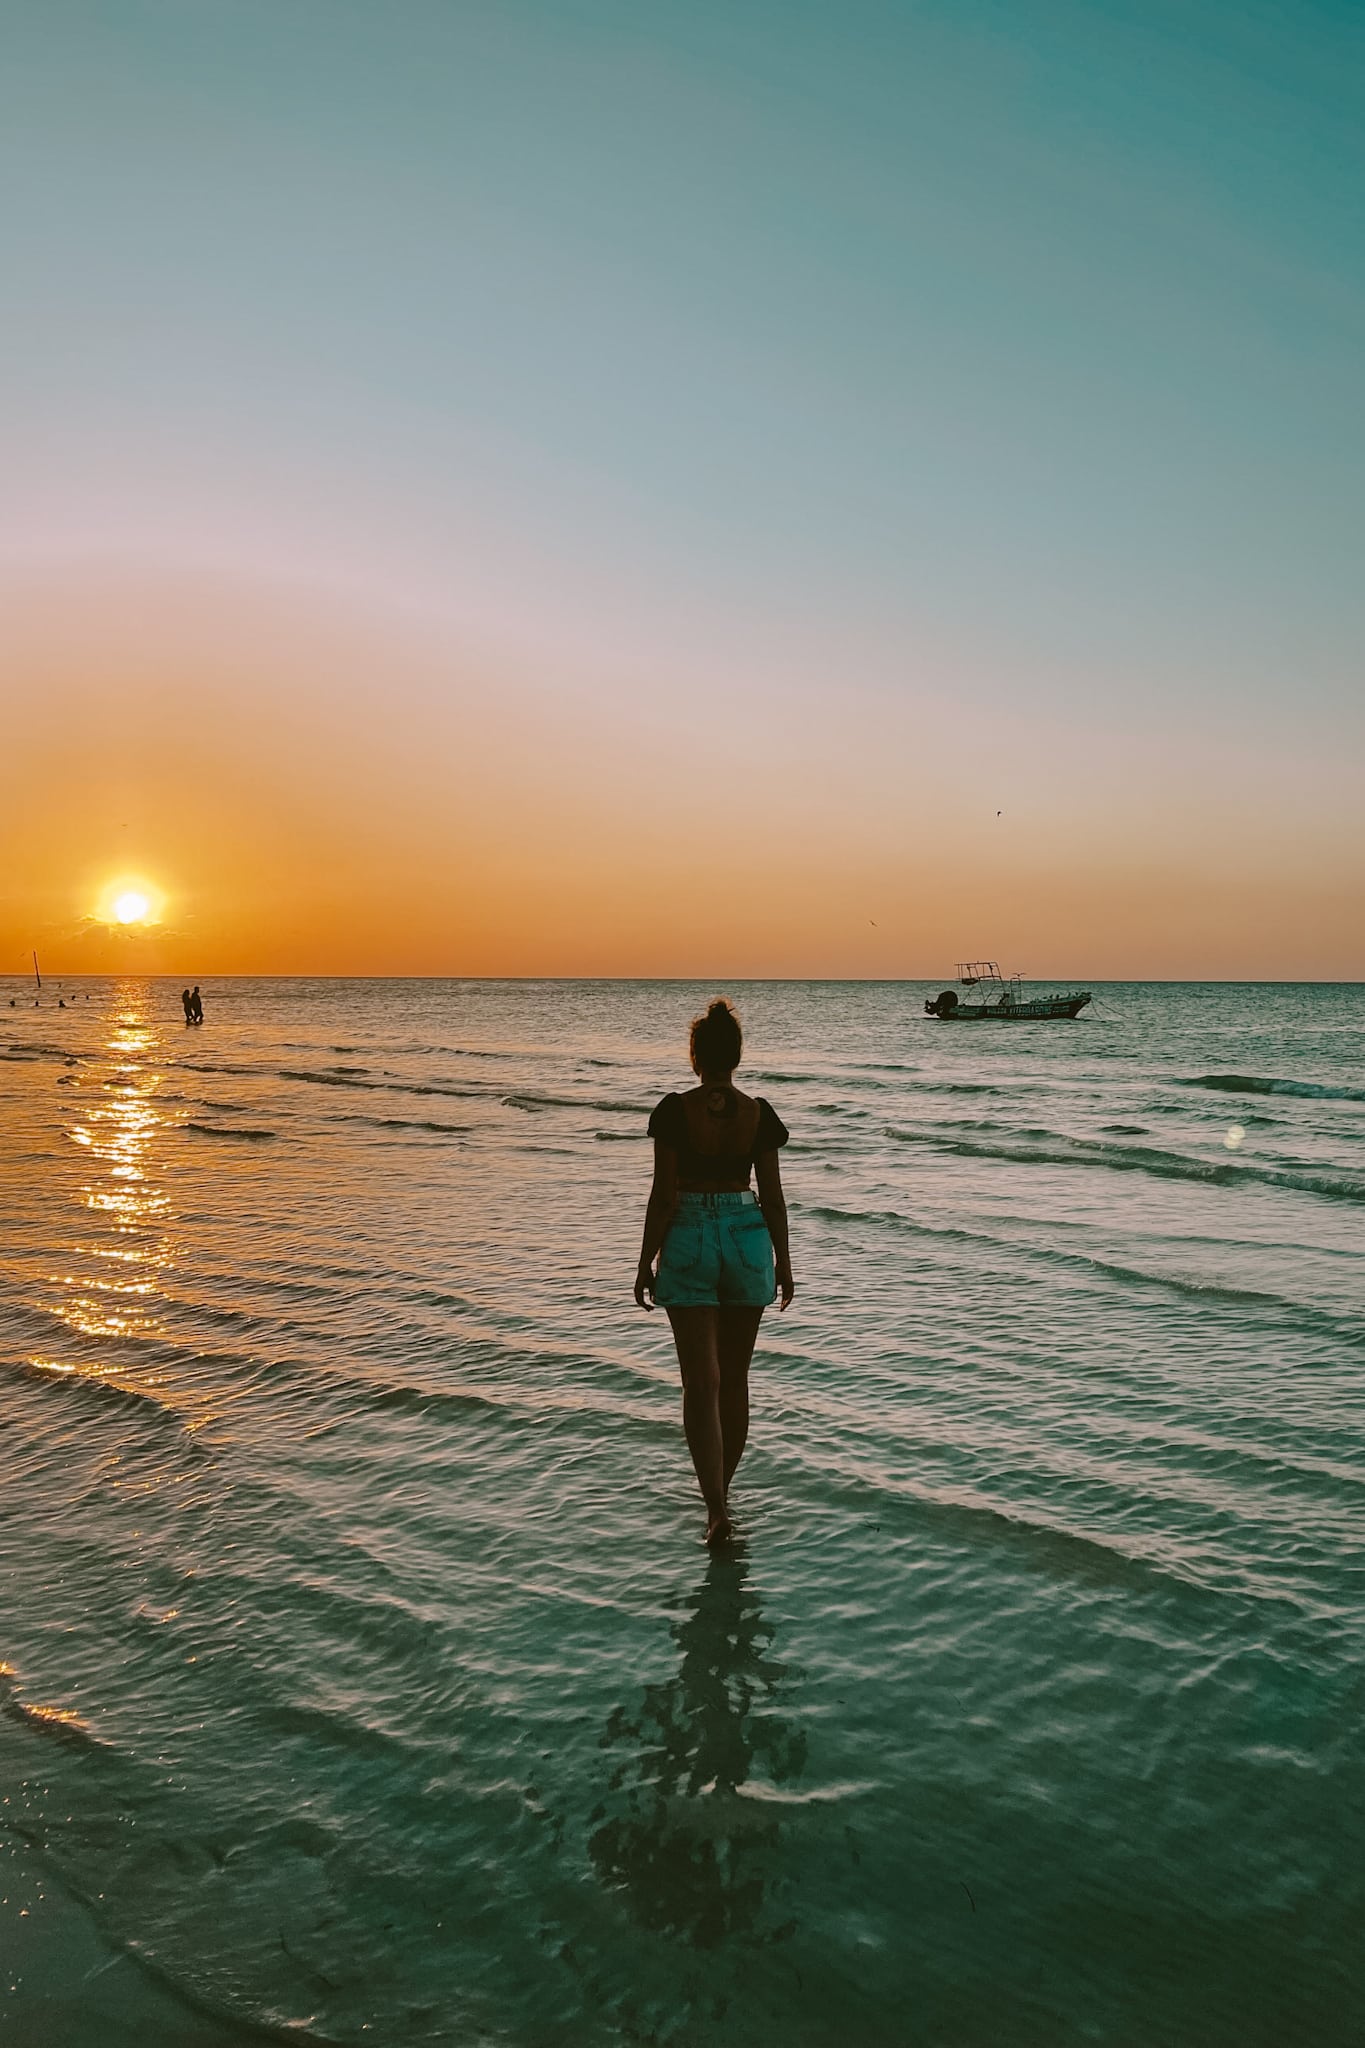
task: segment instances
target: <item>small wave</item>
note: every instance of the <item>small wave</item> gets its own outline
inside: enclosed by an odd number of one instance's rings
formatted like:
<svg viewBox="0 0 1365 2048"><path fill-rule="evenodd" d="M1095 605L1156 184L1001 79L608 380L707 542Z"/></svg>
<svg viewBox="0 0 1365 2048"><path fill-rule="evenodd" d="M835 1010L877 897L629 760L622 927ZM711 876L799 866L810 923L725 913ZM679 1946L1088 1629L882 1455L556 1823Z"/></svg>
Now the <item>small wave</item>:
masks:
<svg viewBox="0 0 1365 2048"><path fill-rule="evenodd" d="M276 1131L265 1128L249 1128L221 1126L188 1119L182 1128L210 1137L252 1142L257 1142L273 1140L279 1135Z"/></svg>
<svg viewBox="0 0 1365 2048"><path fill-rule="evenodd" d="M1226 1093L1296 1097L1316 1100L1365 1101L1365 1088L1304 1082L1280 1078L1233 1074L1208 1074L1181 1081L1179 1085Z"/></svg>
<svg viewBox="0 0 1365 2048"><path fill-rule="evenodd" d="M990 1247L995 1252L1115 1282L1119 1286L1169 1293L1215 1305L1264 1308L1338 1342L1365 1346L1365 1322L1354 1316L1319 1307L1279 1292L1230 1285L1223 1281L1161 1271L1033 1240L1007 1231L974 1230L955 1225L925 1223L892 1210L864 1209L792 1202L797 1213L822 1221L865 1228L870 1224L912 1237ZM1242 1241L1229 1237L1180 1239L1181 1249L1207 1243L1221 1252ZM1265 1241L1257 1239L1253 1248L1266 1249Z"/></svg>
<svg viewBox="0 0 1365 2048"><path fill-rule="evenodd" d="M837 1076L817 1075L803 1078L826 1085L834 1077L842 1090L856 1090L880 1094L891 1092L902 1094L906 1093L906 1084L899 1077L904 1073L918 1073L918 1069L903 1069L891 1067L878 1074L867 1072L839 1072ZM948 1085L926 1078L915 1083L915 1087L936 1089Z"/></svg>
<svg viewBox="0 0 1365 2048"><path fill-rule="evenodd" d="M112 1746L81 1716L73 1710L54 1707L27 1700L21 1696L17 1671L8 1664L0 1663L0 1709L12 1719L40 1733L84 1748L107 1749Z"/></svg>
<svg viewBox="0 0 1365 2048"><path fill-rule="evenodd" d="M599 1142L641 1142L647 1137L647 1133L644 1129L636 1131L604 1131L598 1130L593 1133L594 1139Z"/></svg>
<svg viewBox="0 0 1365 2048"><path fill-rule="evenodd" d="M189 1444L196 1450L202 1449L176 1407L156 1394L106 1373L72 1362L31 1355L9 1365L9 1371L33 1384L73 1390L88 1398L103 1401L109 1409L121 1408L130 1415L136 1414L170 1426L185 1435Z"/></svg>
<svg viewBox="0 0 1365 2048"><path fill-rule="evenodd" d="M426 1119L389 1117L385 1118L355 1114L345 1118L344 1121L360 1123L372 1128L421 1131L433 1133L465 1135L474 1127L467 1124L455 1124Z"/></svg>
<svg viewBox="0 0 1365 2048"><path fill-rule="evenodd" d="M1108 1124L1100 1128L1109 1135L1126 1136L1148 1135L1148 1127L1122 1123Z"/></svg>
<svg viewBox="0 0 1365 2048"><path fill-rule="evenodd" d="M182 1057L164 1063L146 1062L148 1066L162 1064L170 1069L212 1074L230 1074L235 1076L259 1078L270 1070L257 1066L221 1062L193 1061Z"/></svg>
<svg viewBox="0 0 1365 2048"><path fill-rule="evenodd" d="M378 1078L362 1078L359 1072L354 1073L324 1070L277 1069L278 1078L343 1089L388 1092L425 1097L451 1098L461 1100L489 1100L489 1089L446 1083L412 1083L390 1077Z"/></svg>
<svg viewBox="0 0 1365 2048"><path fill-rule="evenodd" d="M383 1049L393 1056L407 1055L424 1058L452 1058L497 1061L516 1061L524 1056L518 1051L484 1047L468 1047L446 1043L430 1043L414 1041L402 1042L390 1039L385 1041ZM363 1051L379 1049L358 1047L344 1048L333 1048L333 1050Z"/></svg>
<svg viewBox="0 0 1365 2048"><path fill-rule="evenodd" d="M1273 1607L1304 1611L1291 1593L1221 1583L1191 1557L1182 1557L1152 1540L1145 1544L1140 1536L1077 1527L1047 1514L992 1500L971 1488L954 1489L913 1486L897 1499L895 1504L943 1527L958 1527L973 1540L977 1535L1016 1548L1046 1567L1052 1562L1069 1576L1107 1577L1136 1584L1167 1583L1203 1600L1221 1601L1229 1597L1254 1604L1251 1609ZM892 1506L884 1497L877 1502L883 1521Z"/></svg>
<svg viewBox="0 0 1365 2048"><path fill-rule="evenodd" d="M279 1069L280 1078L316 1085L357 1088L375 1088L390 1085L382 1081L359 1078L359 1073L340 1069L313 1070Z"/></svg>
<svg viewBox="0 0 1365 2048"><path fill-rule="evenodd" d="M757 1802L788 1807L806 1807L832 1804L849 1799L862 1798L881 1790L880 1781L870 1779L833 1783L800 1790L774 1785L756 1779L735 1785L732 1789L735 1796Z"/></svg>
<svg viewBox="0 0 1365 2048"><path fill-rule="evenodd" d="M643 1118L647 1113L639 1103L587 1098L565 1097L527 1092L503 1095L499 1098L503 1105L534 1113L544 1108L561 1108L581 1109L598 1113L630 1115Z"/></svg>
<svg viewBox="0 0 1365 2048"><path fill-rule="evenodd" d="M1365 1178L1281 1168L1251 1162L1211 1161L1150 1147L1125 1146L1032 1131L1001 1141L970 1138L926 1130L909 1131L888 1125L886 1134L898 1142L924 1145L956 1155L1020 1164L1094 1165L1113 1170L1145 1172L1161 1178L1178 1179L1231 1187L1265 1185L1352 1202L1365 1202Z"/></svg>
<svg viewBox="0 0 1365 2048"><path fill-rule="evenodd" d="M844 1069L872 1072L916 1073L922 1071L919 1063L903 1063L891 1061L849 1061L844 1063Z"/></svg>
<svg viewBox="0 0 1365 2048"><path fill-rule="evenodd" d="M656 1434L660 1423L648 1401L631 1401L590 1383L600 1360L566 1350L516 1344L513 1338L488 1331L472 1338L464 1349L467 1362L474 1371L491 1362L501 1369L518 1368L511 1378L456 1381L445 1379L438 1385L336 1369L325 1364L276 1359L269 1371L273 1387L288 1377L304 1390L311 1405L321 1397L340 1401L348 1414L393 1412L458 1418L477 1412L510 1424L526 1417L575 1435L585 1427L616 1432ZM548 1357L568 1376L561 1385L548 1384L538 1371ZM434 1291L421 1290L411 1298L433 1302L443 1298Z"/></svg>

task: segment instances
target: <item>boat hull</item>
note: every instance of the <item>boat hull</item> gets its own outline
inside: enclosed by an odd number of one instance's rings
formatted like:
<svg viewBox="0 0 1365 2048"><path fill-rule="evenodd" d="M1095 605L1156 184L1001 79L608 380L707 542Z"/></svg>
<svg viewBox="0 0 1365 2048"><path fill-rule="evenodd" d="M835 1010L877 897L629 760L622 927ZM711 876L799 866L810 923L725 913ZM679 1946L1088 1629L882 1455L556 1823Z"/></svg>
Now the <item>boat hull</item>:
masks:
<svg viewBox="0 0 1365 2048"><path fill-rule="evenodd" d="M1077 992L1066 996L1035 998L1014 1002L1009 1001L980 1004L959 1002L943 1009L936 1003L926 1002L926 1012L943 1022L1000 1022L1074 1019L1092 1000L1090 992Z"/></svg>

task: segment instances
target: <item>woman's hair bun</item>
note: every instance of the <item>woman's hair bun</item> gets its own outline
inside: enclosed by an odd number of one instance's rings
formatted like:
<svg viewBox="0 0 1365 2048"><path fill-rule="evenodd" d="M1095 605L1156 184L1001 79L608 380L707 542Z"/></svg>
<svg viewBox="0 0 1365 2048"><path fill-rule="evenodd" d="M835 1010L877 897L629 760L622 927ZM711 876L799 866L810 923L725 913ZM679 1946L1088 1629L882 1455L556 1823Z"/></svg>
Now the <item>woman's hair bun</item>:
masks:
<svg viewBox="0 0 1365 2048"><path fill-rule="evenodd" d="M742 1032L739 1019L729 1002L723 998L716 998L710 1004L704 1016L694 1019L690 1030L690 1053L693 1066L699 1072L704 1069L731 1071L739 1064L742 1051Z"/></svg>

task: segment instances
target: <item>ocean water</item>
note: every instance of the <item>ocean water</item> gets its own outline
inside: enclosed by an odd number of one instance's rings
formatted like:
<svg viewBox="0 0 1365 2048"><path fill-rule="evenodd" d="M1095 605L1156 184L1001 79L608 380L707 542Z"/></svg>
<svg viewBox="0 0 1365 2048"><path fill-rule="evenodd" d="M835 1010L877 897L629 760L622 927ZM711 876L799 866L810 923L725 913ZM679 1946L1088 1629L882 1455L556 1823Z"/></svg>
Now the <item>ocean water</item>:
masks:
<svg viewBox="0 0 1365 2048"><path fill-rule="evenodd" d="M925 1020L919 984L732 986L749 1037L744 1079L785 1117L797 1303L765 1318L754 1367L754 1437L734 1495L742 1542L712 1559L683 1445L669 1326L630 1301L649 1166L645 1113L685 1076L685 1024L712 988L679 984L239 981L206 986L206 1025L187 1031L169 983L90 981L43 994L0 983L0 1666L0 1842L12 1864L0 2032L47 2042L24 1972L46 1885L98 1944L72 1983L60 2048L103 2044L141 1984L140 2048L269 2034L341 2044L910 2043L957 2048L1354 2043L1365 2037L1365 988L1110 985L1079 1022L973 1029Z"/></svg>

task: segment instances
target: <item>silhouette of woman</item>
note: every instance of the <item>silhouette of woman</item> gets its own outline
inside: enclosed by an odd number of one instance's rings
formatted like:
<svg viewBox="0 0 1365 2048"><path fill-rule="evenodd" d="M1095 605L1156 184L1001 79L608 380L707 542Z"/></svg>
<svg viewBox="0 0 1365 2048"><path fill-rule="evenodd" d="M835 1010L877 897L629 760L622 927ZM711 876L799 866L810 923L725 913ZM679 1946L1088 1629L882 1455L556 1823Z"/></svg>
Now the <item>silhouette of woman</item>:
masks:
<svg viewBox="0 0 1365 2048"><path fill-rule="evenodd" d="M640 1307L665 1306L672 1326L682 1376L684 1430L707 1513L706 1542L723 1543L734 1534L727 1510L728 1488L744 1450L748 1429L748 1370L764 1307L779 1293L784 1311L795 1294L778 1154L789 1133L768 1103L735 1090L732 1077L743 1053L740 1021L726 1000L718 999L691 1025L690 1056L700 1087L661 1099L648 1123L655 1145L654 1172L634 1293ZM750 1170L757 1170L757 1200L750 1190Z"/></svg>

